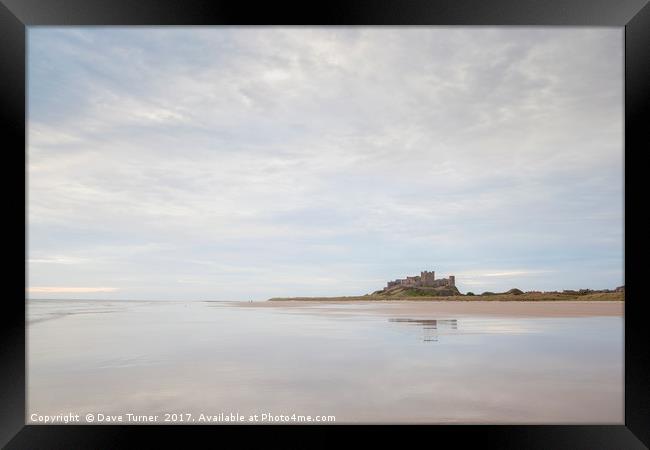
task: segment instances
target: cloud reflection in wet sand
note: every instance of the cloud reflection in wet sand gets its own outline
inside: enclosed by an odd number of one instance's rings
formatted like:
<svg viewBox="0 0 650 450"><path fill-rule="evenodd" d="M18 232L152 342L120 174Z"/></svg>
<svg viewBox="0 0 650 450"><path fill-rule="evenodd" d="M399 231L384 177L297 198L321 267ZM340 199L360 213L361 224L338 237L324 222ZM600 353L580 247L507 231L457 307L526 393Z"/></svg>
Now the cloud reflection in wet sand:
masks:
<svg viewBox="0 0 650 450"><path fill-rule="evenodd" d="M194 414L227 411L251 414L266 410L277 413L332 414L342 423L623 423L623 322L620 316L584 317L491 317L478 314L438 318L431 314L420 316L399 314L399 308L380 305L369 307L337 306L334 313L311 309L307 313L283 307L253 308L224 303L182 302L100 302L96 306L98 314L92 314L93 302L43 301L28 304L29 319L60 314L58 319L30 323L28 327L28 411L54 415L63 410L114 413L154 414L177 410Z"/></svg>

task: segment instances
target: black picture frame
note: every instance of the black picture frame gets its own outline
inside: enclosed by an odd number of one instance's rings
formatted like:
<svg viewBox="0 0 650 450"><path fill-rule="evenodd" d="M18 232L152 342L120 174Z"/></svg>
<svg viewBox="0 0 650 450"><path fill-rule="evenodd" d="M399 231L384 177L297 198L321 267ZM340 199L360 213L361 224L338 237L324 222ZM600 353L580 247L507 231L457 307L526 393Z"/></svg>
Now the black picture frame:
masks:
<svg viewBox="0 0 650 450"><path fill-rule="evenodd" d="M445 442L462 446L473 444L488 448L575 449L625 449L646 448L650 445L648 345L648 327L644 324L643 259L646 253L647 232L634 233L633 225L640 219L644 207L632 201L643 167L636 162L648 147L649 137L647 119L650 102L650 7L647 0L492 0L372 0L333 0L315 3L264 2L189 0L0 0L0 114L5 145L3 156L10 159L4 170L4 221L9 227L4 236L13 261L25 257L26 241L26 29L31 26L130 25L498 25L609 26L625 28L625 379L625 425L601 426L555 425L535 426L369 426L355 427L336 425L288 427L275 426L157 426L25 425L25 305L26 267L14 263L7 278L11 283L3 304L0 385L0 443L9 449L150 447L186 445L194 439L205 439L220 447L228 436L241 446L248 448L250 439L294 447L339 445L340 441L330 431L361 431L364 438L387 444L404 444L403 437L437 445Z"/></svg>

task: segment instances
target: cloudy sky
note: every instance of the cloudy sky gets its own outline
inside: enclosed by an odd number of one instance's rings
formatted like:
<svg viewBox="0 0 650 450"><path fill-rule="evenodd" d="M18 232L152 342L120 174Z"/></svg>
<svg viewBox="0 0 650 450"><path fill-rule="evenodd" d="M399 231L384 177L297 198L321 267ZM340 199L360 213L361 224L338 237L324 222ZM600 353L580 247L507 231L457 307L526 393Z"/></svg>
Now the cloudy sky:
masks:
<svg viewBox="0 0 650 450"><path fill-rule="evenodd" d="M623 28L428 28L222 28L52 28L28 28L28 293L31 298L85 298L262 300L273 296L360 295L380 288L389 280L434 269L439 277L455 274L460 291L613 288L623 283Z"/></svg>

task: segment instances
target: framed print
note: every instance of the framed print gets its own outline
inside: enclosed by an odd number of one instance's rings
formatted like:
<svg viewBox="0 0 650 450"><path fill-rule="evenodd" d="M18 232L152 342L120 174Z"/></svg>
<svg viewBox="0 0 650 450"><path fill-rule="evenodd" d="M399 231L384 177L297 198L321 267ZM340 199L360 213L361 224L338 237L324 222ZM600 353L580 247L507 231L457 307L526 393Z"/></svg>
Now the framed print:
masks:
<svg viewBox="0 0 650 450"><path fill-rule="evenodd" d="M647 145L650 7L644 2L499 1L338 2L296 7L282 2L252 6L226 2L1 1L3 125L7 139L7 239L26 262L14 276L3 316L2 444L9 448L119 448L156 442L175 446L196 438L278 439L335 445L340 430L398 444L408 437L498 448L645 448L648 444L648 357L641 282L645 238L636 230L639 156ZM13 198L19 184L25 195Z"/></svg>

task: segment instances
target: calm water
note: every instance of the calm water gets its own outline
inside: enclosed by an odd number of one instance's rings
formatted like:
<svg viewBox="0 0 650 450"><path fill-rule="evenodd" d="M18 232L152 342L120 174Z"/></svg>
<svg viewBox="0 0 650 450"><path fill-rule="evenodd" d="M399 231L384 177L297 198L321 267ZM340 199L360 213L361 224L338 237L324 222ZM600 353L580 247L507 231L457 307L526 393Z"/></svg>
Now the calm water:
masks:
<svg viewBox="0 0 650 450"><path fill-rule="evenodd" d="M71 413L84 414L191 414L194 419L202 414L334 415L337 423L446 423L623 423L623 318L613 316L570 318L505 317L470 315L406 315L388 305L363 304L292 307L252 307L223 302L179 302L29 300L28 308L28 422L31 414L48 415Z"/></svg>

